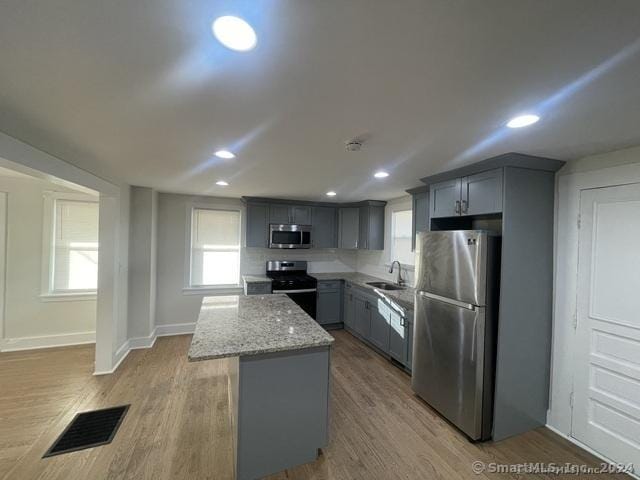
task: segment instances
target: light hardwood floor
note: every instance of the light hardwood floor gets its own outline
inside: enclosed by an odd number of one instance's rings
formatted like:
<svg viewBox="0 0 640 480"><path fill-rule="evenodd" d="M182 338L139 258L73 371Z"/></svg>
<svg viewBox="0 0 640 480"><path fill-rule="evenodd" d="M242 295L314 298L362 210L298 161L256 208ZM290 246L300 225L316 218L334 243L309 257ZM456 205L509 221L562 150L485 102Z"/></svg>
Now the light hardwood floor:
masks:
<svg viewBox="0 0 640 480"><path fill-rule="evenodd" d="M194 363L185 361L191 336L161 337L152 349L133 351L114 375L92 377L93 348L85 346L0 354L0 478L15 480L46 479L74 480L99 479L233 479L233 458L227 391L228 362L223 360ZM599 465L600 461L544 428L498 443L472 444L411 393L409 377L344 331L337 331L332 358L332 379L330 445L316 462L271 476L271 480L294 479L320 480L522 478L517 475L475 475L470 466L475 461L502 463L548 462ZM110 445L45 459L40 458L77 411L129 403L131 407L115 439ZM526 478L563 478L556 475L533 475ZM596 475L591 478L630 478L625 476Z"/></svg>

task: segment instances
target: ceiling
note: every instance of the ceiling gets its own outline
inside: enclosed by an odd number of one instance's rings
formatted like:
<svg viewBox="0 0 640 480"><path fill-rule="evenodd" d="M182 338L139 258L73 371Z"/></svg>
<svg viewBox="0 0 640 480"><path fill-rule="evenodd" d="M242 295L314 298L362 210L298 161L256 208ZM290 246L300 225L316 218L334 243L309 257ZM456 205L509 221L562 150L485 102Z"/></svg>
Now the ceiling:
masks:
<svg viewBox="0 0 640 480"><path fill-rule="evenodd" d="M640 143L640 3L636 0L323 0L227 0L3 0L0 6L0 130L101 176L164 191L232 196L248 195L323 200L325 191L336 190L334 201L392 198L419 184L420 177L510 151L568 159ZM242 16L257 29L258 47L247 54L226 50L211 36L211 20L226 13ZM538 124L521 130L508 130L502 125L515 114L533 110L543 118ZM344 143L358 134L367 137L361 152L345 152ZM218 160L211 153L225 146L238 153L235 160ZM386 180L376 180L371 175L381 167L392 173ZM227 188L214 185L219 178L231 183Z"/></svg>

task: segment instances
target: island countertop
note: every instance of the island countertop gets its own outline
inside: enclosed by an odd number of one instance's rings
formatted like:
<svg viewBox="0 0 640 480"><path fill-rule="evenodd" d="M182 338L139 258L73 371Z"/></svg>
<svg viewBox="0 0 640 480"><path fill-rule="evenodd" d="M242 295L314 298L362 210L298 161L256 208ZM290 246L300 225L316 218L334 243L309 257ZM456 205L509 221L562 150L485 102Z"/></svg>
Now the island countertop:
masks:
<svg viewBox="0 0 640 480"><path fill-rule="evenodd" d="M250 296L234 295L230 296L204 297L188 355L190 361L197 361L228 357L255 355L275 352L297 350L331 345L334 340L327 332L286 295L261 295Z"/></svg>

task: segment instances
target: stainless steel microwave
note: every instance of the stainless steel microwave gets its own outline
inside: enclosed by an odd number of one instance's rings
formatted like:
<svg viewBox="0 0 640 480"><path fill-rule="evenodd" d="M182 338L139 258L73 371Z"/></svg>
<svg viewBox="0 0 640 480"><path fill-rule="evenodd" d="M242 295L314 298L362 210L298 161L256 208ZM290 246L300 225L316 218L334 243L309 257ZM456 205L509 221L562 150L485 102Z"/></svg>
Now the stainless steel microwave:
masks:
<svg viewBox="0 0 640 480"><path fill-rule="evenodd" d="M296 249L311 248L311 233L312 227L308 225L274 224L270 224L269 235L269 248L288 249Z"/></svg>

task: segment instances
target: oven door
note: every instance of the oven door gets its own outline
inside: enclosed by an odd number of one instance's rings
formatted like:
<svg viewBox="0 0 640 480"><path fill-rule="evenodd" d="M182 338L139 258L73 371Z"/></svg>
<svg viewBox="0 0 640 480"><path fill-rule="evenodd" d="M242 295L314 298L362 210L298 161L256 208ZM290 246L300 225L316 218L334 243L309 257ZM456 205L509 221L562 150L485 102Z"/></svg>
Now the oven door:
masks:
<svg viewBox="0 0 640 480"><path fill-rule="evenodd" d="M272 294L286 294L290 298L306 312L310 316L315 320L316 318L316 288L311 289L291 290L273 290Z"/></svg>

